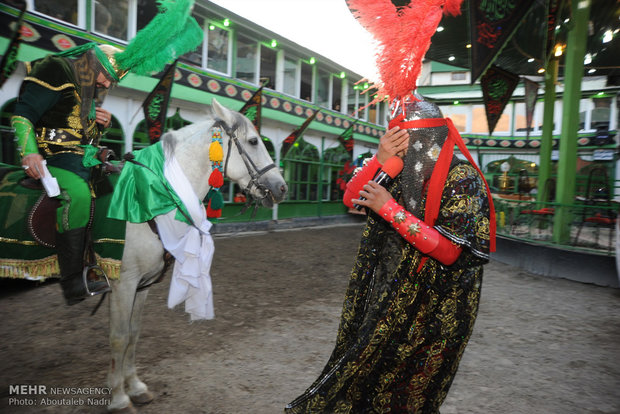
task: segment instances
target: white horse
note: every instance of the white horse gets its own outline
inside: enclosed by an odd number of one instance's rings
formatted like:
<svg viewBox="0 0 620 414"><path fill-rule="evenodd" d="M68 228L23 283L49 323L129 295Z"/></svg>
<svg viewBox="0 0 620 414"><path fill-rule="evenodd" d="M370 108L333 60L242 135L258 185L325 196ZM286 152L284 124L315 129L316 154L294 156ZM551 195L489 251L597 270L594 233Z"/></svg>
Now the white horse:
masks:
<svg viewBox="0 0 620 414"><path fill-rule="evenodd" d="M239 113L226 109L214 99L207 120L190 125L176 131L163 134L162 141L165 151L173 151L196 195L203 200L209 188L208 180L212 167L209 156L212 128L218 125L222 131L222 145L224 153L225 176L248 190L251 196L261 201L263 206L270 208L284 198L287 190L286 183L273 163L260 137L250 121ZM146 223L136 224L127 222L125 246L123 253L120 278L111 282L112 291L110 295L110 343L112 356L108 376L108 385L111 389L111 400L107 411L129 413L137 412L132 404L145 404L155 398L138 376L135 364L135 353L140 327L141 315L149 289L137 290L140 284L157 277L162 271L164 250L161 242Z"/></svg>

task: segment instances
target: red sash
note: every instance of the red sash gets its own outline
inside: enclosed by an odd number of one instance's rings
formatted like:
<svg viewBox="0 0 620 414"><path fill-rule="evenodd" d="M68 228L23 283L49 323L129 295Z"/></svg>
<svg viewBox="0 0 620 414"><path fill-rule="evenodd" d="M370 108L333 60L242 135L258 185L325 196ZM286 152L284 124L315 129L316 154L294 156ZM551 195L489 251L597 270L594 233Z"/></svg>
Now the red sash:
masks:
<svg viewBox="0 0 620 414"><path fill-rule="evenodd" d="M404 116L400 115L392 120L389 124L390 129L398 125L401 129L424 128L429 128L447 125L449 129L448 137L440 152L439 156L428 184L428 191L425 208L425 217L424 222L433 227L439 213L441 198L449 170L454 151L454 147L456 144L461 152L479 173L485 185L489 204L490 214L490 252L496 251L496 222L494 205L489 186L480 169L473 159L461 137L450 118L431 118L416 120L404 121Z"/></svg>

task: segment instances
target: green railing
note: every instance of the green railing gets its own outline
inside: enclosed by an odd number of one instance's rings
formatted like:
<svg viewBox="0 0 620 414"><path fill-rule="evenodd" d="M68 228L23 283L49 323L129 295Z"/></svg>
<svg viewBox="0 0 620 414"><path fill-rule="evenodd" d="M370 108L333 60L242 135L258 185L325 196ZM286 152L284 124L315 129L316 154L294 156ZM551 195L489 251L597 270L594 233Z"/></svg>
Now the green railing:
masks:
<svg viewBox="0 0 620 414"><path fill-rule="evenodd" d="M582 250L592 250L609 255L615 254L615 242L616 238L615 225L618 209L618 205L606 199L577 200L574 204L568 205L551 202L537 202L536 200L508 199L495 195L494 202L496 211L497 227L498 234L505 236L538 243L551 244L567 248ZM562 242L554 241L555 214L560 209L566 209L570 218L568 225L570 238Z"/></svg>

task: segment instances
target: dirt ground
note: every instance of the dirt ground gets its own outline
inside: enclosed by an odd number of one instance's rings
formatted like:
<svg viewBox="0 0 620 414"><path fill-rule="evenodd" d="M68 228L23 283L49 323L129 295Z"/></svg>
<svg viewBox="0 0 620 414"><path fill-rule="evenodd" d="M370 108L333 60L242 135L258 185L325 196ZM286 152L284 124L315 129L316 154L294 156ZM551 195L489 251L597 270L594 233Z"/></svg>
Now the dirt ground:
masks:
<svg viewBox="0 0 620 414"><path fill-rule="evenodd" d="M166 304L169 279L150 289L137 356L139 372L157 398L150 404L139 408L139 413L206 414L277 414L315 379L332 350L342 302L361 231L361 225L340 226L215 237L216 251L212 272L216 319L191 323L181 307L169 311ZM441 414L481 413L544 414L620 413L620 290L531 275L493 260L485 270L481 304L477 325ZM94 317L88 316L97 300L91 299L72 307L65 306L56 282L33 286L3 281L0 296L0 413L104 413L107 395L94 387L105 387L109 348L107 340L108 309L107 302ZM15 385L45 386L49 394L21 395L15 402ZM52 388L73 387L66 395L51 394Z"/></svg>

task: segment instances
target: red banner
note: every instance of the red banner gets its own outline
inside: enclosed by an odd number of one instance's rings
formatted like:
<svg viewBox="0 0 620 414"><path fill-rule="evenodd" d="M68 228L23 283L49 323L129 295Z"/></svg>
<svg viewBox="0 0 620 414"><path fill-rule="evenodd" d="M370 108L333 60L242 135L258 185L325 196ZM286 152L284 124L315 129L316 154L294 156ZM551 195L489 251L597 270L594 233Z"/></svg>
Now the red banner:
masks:
<svg viewBox="0 0 620 414"><path fill-rule="evenodd" d="M353 124L346 129L343 133L339 135L338 140L344 147L349 154L350 158L353 158L354 141L353 136L353 132L354 126L357 122L357 119Z"/></svg>
<svg viewBox="0 0 620 414"><path fill-rule="evenodd" d="M248 118L252 122L256 129L260 135L261 124L262 94L263 87L261 86L253 95L244 105L239 111L242 114Z"/></svg>
<svg viewBox="0 0 620 414"><path fill-rule="evenodd" d="M481 85L487 118L489 133L491 135L495 127L514 91L519 82L519 76L501 69L495 66L491 66L481 79Z"/></svg>
<svg viewBox="0 0 620 414"><path fill-rule="evenodd" d="M311 116L307 118L302 125L291 133L284 141L282 145L281 154L281 158L285 157L287 153L297 140L302 136L304 132L320 111L321 110L316 110Z"/></svg>
<svg viewBox="0 0 620 414"><path fill-rule="evenodd" d="M505 44L510 39L525 16L536 2L529 0L469 0L470 14L472 76L471 85L477 80L493 62Z"/></svg>
<svg viewBox="0 0 620 414"><path fill-rule="evenodd" d="M151 144L158 142L161 136L165 131L165 127L169 100L174 79L174 75L176 68L177 60L170 65L163 75L158 83L153 90L147 97L142 105L149 138Z"/></svg>

